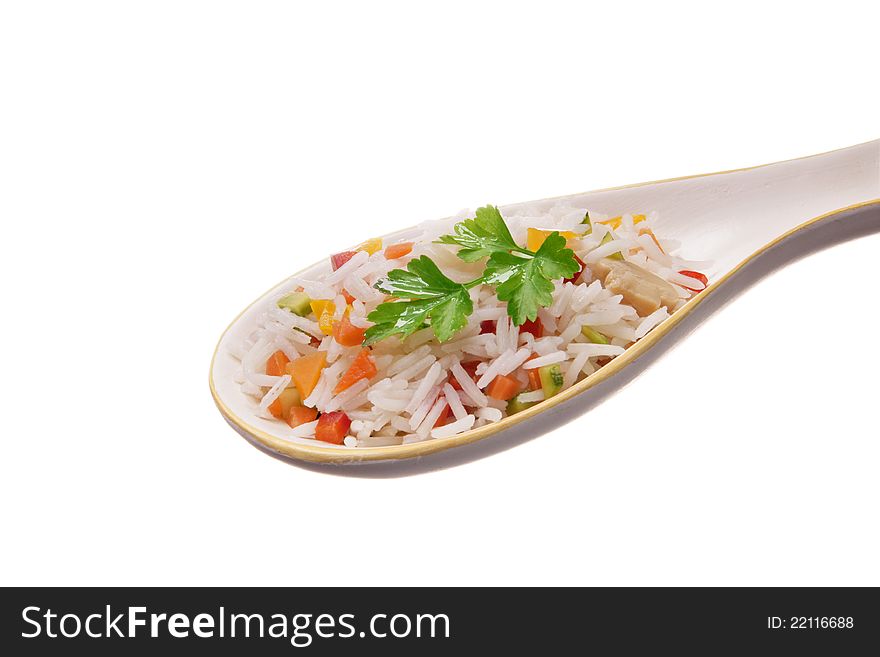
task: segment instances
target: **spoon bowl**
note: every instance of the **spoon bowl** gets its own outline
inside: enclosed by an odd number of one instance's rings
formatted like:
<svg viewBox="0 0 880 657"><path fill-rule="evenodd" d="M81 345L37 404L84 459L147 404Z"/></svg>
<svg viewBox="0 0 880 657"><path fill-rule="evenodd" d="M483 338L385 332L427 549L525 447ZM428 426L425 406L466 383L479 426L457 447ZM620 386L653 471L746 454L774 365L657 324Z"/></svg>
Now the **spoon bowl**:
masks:
<svg viewBox="0 0 880 657"><path fill-rule="evenodd" d="M644 183L548 199L538 202L548 207L562 201L610 215L648 211L658 211L657 230L667 237L681 242L684 257L711 262L703 271L711 281L708 287L604 367L559 394L517 414L455 436L402 445L356 448L326 444L310 439L285 437L285 425L258 417L256 401L242 392L234 377L238 363L229 348L254 330L257 320L291 284L287 278L246 308L223 333L212 359L209 380L212 395L223 416L242 436L277 455L319 464L349 464L410 459L472 444L517 426L517 442L539 431L534 420L540 414L555 425L589 409L598 398L614 391L632 377L621 373L638 360L651 361L647 354L669 334L705 318L710 312L695 312L699 307L711 311L732 294L734 279L757 279L773 269L774 255L784 263L826 245L880 228L880 140L828 153L744 169ZM331 271L326 259L291 277L319 279ZM388 242L405 237L412 228L383 236ZM502 212L517 205L502 207Z"/></svg>

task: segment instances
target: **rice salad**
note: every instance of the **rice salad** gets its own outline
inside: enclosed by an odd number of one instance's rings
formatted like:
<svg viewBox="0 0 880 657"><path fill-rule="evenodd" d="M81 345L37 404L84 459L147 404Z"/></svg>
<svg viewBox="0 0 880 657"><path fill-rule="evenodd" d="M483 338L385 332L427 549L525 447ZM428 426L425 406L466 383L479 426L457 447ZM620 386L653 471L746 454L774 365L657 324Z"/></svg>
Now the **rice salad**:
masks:
<svg viewBox="0 0 880 657"><path fill-rule="evenodd" d="M608 216L565 202L517 205L503 210L490 205L443 220L426 222L386 243L376 238L330 257L331 271L318 280L291 278L290 288L259 318L256 329L231 351L242 364L235 377L243 392L253 398L257 415L278 421L279 435L357 448L396 445L450 437L499 420L542 402L588 377L650 332L708 284L703 264L676 257L681 245L656 233L657 213Z"/></svg>

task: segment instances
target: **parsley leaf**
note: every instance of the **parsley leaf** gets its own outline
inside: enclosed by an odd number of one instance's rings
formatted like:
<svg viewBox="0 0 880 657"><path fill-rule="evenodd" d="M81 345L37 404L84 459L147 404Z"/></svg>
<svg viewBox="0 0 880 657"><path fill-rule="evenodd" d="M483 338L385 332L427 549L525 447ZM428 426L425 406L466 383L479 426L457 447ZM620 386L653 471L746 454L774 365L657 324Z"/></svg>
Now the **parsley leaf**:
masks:
<svg viewBox="0 0 880 657"><path fill-rule="evenodd" d="M514 240L497 207L493 206L487 206L477 209L475 218L466 220L456 224L454 228L455 235L442 236L437 243L461 246L457 256L466 262L473 262L498 252L523 251Z"/></svg>
<svg viewBox="0 0 880 657"><path fill-rule="evenodd" d="M480 284L494 285L499 300L507 302L507 311L517 326L536 319L539 308L551 306L555 279L574 277L580 266L566 240L559 232L550 233L536 253L517 245L496 206L485 206L477 210L475 217L456 224L454 234L441 237L437 243L459 246L458 257L468 263L489 257L482 277L464 284L457 283L444 275L428 256L412 259L405 269L393 270L373 287L398 299L382 303L366 318L375 324L366 331L364 346L369 345L394 335L405 337L426 326L430 326L440 342L446 341L465 326L474 309L468 290ZM584 221L589 224L589 214Z"/></svg>
<svg viewBox="0 0 880 657"><path fill-rule="evenodd" d="M364 345L369 345L394 335L405 337L417 331L428 319L439 342L447 340L466 325L468 316L473 312L473 304L466 285L456 283L444 275L429 257L422 256L409 262L406 270L399 269L390 271L386 278L375 285L376 289L405 300L382 303L366 318L376 324L367 330Z"/></svg>
<svg viewBox="0 0 880 657"><path fill-rule="evenodd" d="M522 256L505 252L495 252L489 259L484 276L484 282L496 286L496 293L499 299L508 303L508 313L513 319L515 325L519 326L526 322L536 320L539 307L547 307L552 304L553 280L573 276L580 268L571 249L566 248L566 239L554 230L533 256Z"/></svg>

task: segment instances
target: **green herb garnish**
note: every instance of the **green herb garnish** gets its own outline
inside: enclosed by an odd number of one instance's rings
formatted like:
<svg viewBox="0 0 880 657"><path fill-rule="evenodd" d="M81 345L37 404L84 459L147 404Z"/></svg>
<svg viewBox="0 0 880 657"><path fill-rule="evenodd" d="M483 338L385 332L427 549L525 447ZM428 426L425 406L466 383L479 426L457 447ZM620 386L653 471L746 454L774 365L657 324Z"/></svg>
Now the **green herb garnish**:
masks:
<svg viewBox="0 0 880 657"><path fill-rule="evenodd" d="M500 300L507 302L508 314L517 326L536 319L539 308L552 305L553 280L572 277L580 268L572 250L566 247L566 240L557 232L551 233L536 253L521 247L514 240L497 207L488 206L477 209L475 218L456 223L453 235L442 236L437 243L459 246L458 257L467 262L488 258L483 276L464 284L456 283L444 275L429 257L422 256L411 261L405 270L392 270L375 288L400 300L380 304L367 318L376 324L367 330L364 343L368 345L394 335L409 336L429 321L439 342L447 340L467 324L467 318L474 310L468 290L482 284L493 285Z"/></svg>
<svg viewBox="0 0 880 657"><path fill-rule="evenodd" d="M496 293L499 299L507 302L509 315L517 326L536 319L539 308L552 305L553 280L570 277L580 270L572 250L566 247L566 239L557 232L552 232L537 251L529 257L523 257L515 253L495 252L488 261L484 277L484 283L496 286Z"/></svg>
<svg viewBox="0 0 880 657"><path fill-rule="evenodd" d="M486 206L478 209L475 218L463 221L455 225L454 229L455 235L448 235L440 237L437 242L443 244L462 246L457 255L466 262L472 262L499 252L517 252L529 255L529 250L520 247L514 240L497 207L493 206Z"/></svg>
<svg viewBox="0 0 880 657"><path fill-rule="evenodd" d="M406 270L398 269L390 271L387 278L376 284L376 288L385 293L406 300L389 302L379 305L367 318L376 324L367 330L364 345L369 345L395 334L405 337L422 328L428 319L439 341L445 341L466 325L467 318L473 311L473 305L466 285L456 283L444 275L430 258L423 256L409 262Z"/></svg>

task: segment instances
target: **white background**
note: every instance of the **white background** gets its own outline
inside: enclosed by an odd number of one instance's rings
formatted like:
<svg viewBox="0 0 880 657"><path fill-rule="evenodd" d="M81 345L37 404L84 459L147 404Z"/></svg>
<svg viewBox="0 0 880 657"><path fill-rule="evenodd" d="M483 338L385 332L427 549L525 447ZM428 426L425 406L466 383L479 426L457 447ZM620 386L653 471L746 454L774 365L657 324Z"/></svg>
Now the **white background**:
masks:
<svg viewBox="0 0 880 657"><path fill-rule="evenodd" d="M208 365L216 340L232 317L269 286L320 257L375 235L486 203L502 204L633 182L751 165L834 149L880 137L876 25L866 3L435 3L152 2L6 3L0 13L0 215L2 223L2 455L0 459L0 584L300 584L879 585L878 367L877 236L834 248L777 272L718 313L630 385L584 417L538 439L483 460L414 477L367 479L318 474L266 456L232 432L215 409L207 387Z"/></svg>

